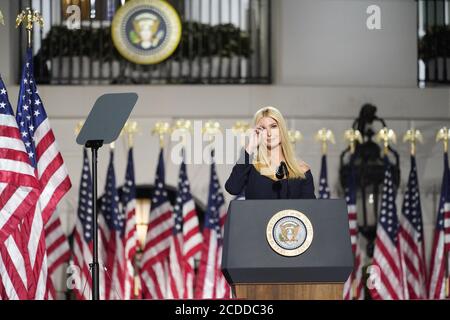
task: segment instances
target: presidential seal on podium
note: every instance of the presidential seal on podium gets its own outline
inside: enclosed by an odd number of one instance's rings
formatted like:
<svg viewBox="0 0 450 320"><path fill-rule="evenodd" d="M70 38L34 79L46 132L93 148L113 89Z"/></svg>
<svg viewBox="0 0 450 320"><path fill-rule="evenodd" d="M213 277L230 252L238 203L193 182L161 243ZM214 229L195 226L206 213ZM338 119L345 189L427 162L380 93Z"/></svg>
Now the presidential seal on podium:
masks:
<svg viewBox="0 0 450 320"><path fill-rule="evenodd" d="M168 2L161 0L133 0L128 2L119 9L113 19L111 30L113 43L121 55L130 61L139 64L156 64L168 58L176 49L180 41L182 29L179 15L176 11Z"/></svg>
<svg viewBox="0 0 450 320"><path fill-rule="evenodd" d="M276 252L281 255L290 257L299 255L305 252L311 244L313 239L313 228L309 219L302 212L295 210L289 209L280 211L273 216L272 217L267 224L266 233L267 240L271 248Z"/></svg>

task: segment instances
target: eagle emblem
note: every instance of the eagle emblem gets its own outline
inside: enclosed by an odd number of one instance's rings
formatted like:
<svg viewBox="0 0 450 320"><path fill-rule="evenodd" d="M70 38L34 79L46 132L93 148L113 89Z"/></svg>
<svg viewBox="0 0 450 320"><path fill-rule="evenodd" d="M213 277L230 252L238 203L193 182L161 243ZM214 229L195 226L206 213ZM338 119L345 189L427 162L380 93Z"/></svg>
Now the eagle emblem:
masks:
<svg viewBox="0 0 450 320"><path fill-rule="evenodd" d="M111 29L112 38L114 45L122 56L132 62L139 64L155 64L161 62L169 57L177 48L181 38L181 34L182 30L180 17L174 7L166 1L158 0L130 0L125 3L116 13L113 19Z"/></svg>
<svg viewBox="0 0 450 320"><path fill-rule="evenodd" d="M130 39L133 44L138 45L144 49L147 49L158 46L164 36L164 31L159 29L161 21L157 16L149 12L145 12L135 17L133 21L133 30L131 30L129 35Z"/></svg>
<svg viewBox="0 0 450 320"><path fill-rule="evenodd" d="M306 215L299 211L291 209L282 210L273 215L268 222L266 230L266 237L269 245L274 251L281 255L289 257L298 256L307 250L311 245L313 238L313 229L312 224Z"/></svg>
<svg viewBox="0 0 450 320"><path fill-rule="evenodd" d="M300 229L300 225L294 222L290 221L289 221L280 225L281 233L280 231L279 237L280 241L287 242L294 242L298 240L298 236Z"/></svg>

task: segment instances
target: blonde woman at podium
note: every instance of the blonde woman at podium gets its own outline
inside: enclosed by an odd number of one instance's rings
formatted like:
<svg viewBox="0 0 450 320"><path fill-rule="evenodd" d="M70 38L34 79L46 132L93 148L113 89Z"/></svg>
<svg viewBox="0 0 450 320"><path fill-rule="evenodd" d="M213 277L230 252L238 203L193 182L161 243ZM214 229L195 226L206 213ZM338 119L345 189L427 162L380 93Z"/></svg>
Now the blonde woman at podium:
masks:
<svg viewBox="0 0 450 320"><path fill-rule="evenodd" d="M279 110L273 107L265 107L255 112L253 123L254 127L250 132L248 142L241 152L240 158L234 166L230 175L225 185L225 189L232 195L239 195L245 192L245 199L315 199L313 176L307 164L296 158L292 145L288 138L288 131L284 118Z"/></svg>

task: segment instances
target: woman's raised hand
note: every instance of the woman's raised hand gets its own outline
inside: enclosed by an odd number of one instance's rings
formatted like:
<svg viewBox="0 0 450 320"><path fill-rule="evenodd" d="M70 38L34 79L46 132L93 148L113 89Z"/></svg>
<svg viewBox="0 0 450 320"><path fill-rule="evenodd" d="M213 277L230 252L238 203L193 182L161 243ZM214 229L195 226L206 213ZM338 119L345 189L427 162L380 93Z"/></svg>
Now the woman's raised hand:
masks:
<svg viewBox="0 0 450 320"><path fill-rule="evenodd" d="M246 147L246 150L248 154L252 154L257 148L261 142L263 138L264 132L267 131L263 128L258 126L258 127L251 129L249 135L249 140Z"/></svg>

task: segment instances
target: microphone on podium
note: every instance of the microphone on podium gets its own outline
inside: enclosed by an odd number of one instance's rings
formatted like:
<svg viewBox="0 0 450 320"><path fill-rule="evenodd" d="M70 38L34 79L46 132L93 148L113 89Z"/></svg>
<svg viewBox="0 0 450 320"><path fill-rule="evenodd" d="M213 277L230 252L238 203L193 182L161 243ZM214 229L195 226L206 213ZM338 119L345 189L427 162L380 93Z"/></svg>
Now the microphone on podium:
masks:
<svg viewBox="0 0 450 320"><path fill-rule="evenodd" d="M289 172L286 163L283 161L281 161L279 166L275 174L276 178L280 180L284 178L286 175L287 181L286 180L287 185L287 196L288 200L290 198L289 181Z"/></svg>
<svg viewBox="0 0 450 320"><path fill-rule="evenodd" d="M283 161L281 161L279 166L275 174L277 178L278 179L282 179L286 176L288 179L289 175L289 174L286 163Z"/></svg>

